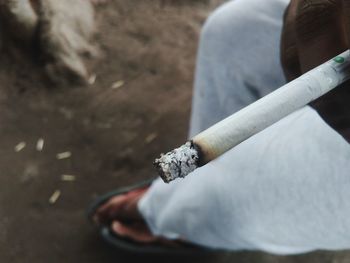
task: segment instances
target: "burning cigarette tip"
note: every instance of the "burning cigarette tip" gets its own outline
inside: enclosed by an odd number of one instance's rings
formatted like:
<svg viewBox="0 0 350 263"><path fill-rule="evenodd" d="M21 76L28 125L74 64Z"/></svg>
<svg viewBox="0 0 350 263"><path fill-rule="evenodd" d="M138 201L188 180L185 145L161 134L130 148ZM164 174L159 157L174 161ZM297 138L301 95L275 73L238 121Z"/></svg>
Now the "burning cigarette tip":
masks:
<svg viewBox="0 0 350 263"><path fill-rule="evenodd" d="M155 160L154 164L160 176L166 184L178 178L183 178L196 169L199 165L199 156L198 152L195 148L193 142L187 142L187 143L172 151L162 155L157 159Z"/></svg>

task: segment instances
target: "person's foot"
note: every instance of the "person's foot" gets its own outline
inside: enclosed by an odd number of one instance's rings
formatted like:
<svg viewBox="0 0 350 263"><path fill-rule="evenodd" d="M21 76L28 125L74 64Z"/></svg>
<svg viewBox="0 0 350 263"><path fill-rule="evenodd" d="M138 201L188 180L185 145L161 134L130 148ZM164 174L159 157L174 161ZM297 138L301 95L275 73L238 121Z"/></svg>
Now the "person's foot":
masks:
<svg viewBox="0 0 350 263"><path fill-rule="evenodd" d="M98 224L102 224L109 225L112 231L118 235L141 243L148 243L159 242L169 244L173 244L176 242L169 241L163 238L154 236L149 229L138 210L137 206L138 202L147 191L148 187L131 191L125 194L113 197L97 209L93 219Z"/></svg>

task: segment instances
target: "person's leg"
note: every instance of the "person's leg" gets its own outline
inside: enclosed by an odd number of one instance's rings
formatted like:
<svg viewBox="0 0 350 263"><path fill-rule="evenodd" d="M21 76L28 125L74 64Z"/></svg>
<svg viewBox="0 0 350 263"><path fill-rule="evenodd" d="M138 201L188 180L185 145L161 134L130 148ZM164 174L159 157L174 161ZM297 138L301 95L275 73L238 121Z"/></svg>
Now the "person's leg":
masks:
<svg viewBox="0 0 350 263"><path fill-rule="evenodd" d="M200 41L196 67L195 82L190 129L190 137L205 129L229 115L237 111L284 84L285 80L280 63L280 38L282 23L282 17L289 0L266 0L263 5L260 0L235 0L227 3L218 8L207 20L202 30Z"/></svg>
<svg viewBox="0 0 350 263"><path fill-rule="evenodd" d="M349 213L350 209L350 197L348 173L350 169L350 147L336 132L326 125L316 112L307 107L295 113L231 150L218 159L195 171L184 180L179 180L167 185L158 180L143 197L138 204L139 209L154 234L171 238L183 238L194 243L213 247L233 250L242 249L258 249L281 254L299 253L316 249L341 249L350 247L350 242L347 238L350 231ZM279 60L279 40L283 11L288 1L265 1L263 6L259 0L237 0L226 4L211 16L205 26L202 34L198 60L195 91L190 136L195 134L285 83Z"/></svg>
<svg viewBox="0 0 350 263"><path fill-rule="evenodd" d="M262 6L260 0L236 0L225 3L209 16L201 32L195 76L195 83L189 136L191 137L231 114L248 105L263 96L271 92L285 83L285 79L281 68L279 55L280 37L282 26L282 17L289 0L267 0ZM176 192L182 182L178 181L166 186L159 180L143 199L139 209L148 222L155 233L161 235L165 235L169 238L178 238L179 234L159 230L152 222L159 221L162 216L171 214L172 206L166 207L158 203L164 197L164 204L179 197L175 194L170 198L171 194ZM205 195L201 201L195 200L188 200L189 204L194 202L205 207ZM185 225L177 224L178 227L185 229ZM199 225L203 227L204 222L199 221ZM206 168L199 169L205 172ZM160 209L153 210L155 206ZM196 193L195 188L191 192Z"/></svg>
<svg viewBox="0 0 350 263"><path fill-rule="evenodd" d="M170 238L182 238L192 242L214 248L222 248L230 250L262 250L273 253L282 254L302 253L317 249L350 249L350 201L350 176L350 145L324 122L315 111L309 107L305 107L239 145L205 166L196 170L185 179L175 181L168 185L158 180L139 202L139 209L150 227L154 235Z"/></svg>
<svg viewBox="0 0 350 263"><path fill-rule="evenodd" d="M259 249L276 253L299 253L318 248L335 249L350 247L347 237L350 230L348 216L350 194L348 177L350 153L349 145L335 132L327 126L317 114L307 106L243 143L225 154L220 158L197 170L183 181L179 180L167 185L158 180L143 196L140 201L123 203L137 207L154 235L166 237L170 239L183 238L194 243L216 248L223 248L232 250L243 249ZM236 0L225 5L213 14L206 24L202 35L198 62L191 134L193 135L229 114L243 107L259 97L283 84L283 76L279 61L279 35L281 27L283 10L288 1L265 1L263 6L259 0ZM219 42L214 45L209 43L219 37L228 40L232 37L229 45ZM123 232L121 227L118 232L138 239L134 230ZM248 54L244 60L240 58L248 51L255 54ZM258 32L259 38L247 32ZM217 61L217 66L211 66L210 61ZM222 52L232 59L220 55ZM221 49L228 48L227 54ZM243 40L243 36L252 40ZM215 53L219 59L215 60Z"/></svg>
<svg viewBox="0 0 350 263"><path fill-rule="evenodd" d="M287 4L288 0L267 0L261 8L259 0L236 0L224 4L213 13L206 22L202 31L198 55L190 134L194 134L236 111L275 89L285 82L279 62L279 37L281 29L283 11ZM120 220L124 217L135 217L133 210L140 196L134 194L133 197L127 196L113 198L96 212L97 221L109 221L112 216L115 221L112 228L120 234L125 234L126 228L122 229L116 220ZM135 235L132 230L134 239L141 240L139 236ZM156 185L153 189L159 189Z"/></svg>

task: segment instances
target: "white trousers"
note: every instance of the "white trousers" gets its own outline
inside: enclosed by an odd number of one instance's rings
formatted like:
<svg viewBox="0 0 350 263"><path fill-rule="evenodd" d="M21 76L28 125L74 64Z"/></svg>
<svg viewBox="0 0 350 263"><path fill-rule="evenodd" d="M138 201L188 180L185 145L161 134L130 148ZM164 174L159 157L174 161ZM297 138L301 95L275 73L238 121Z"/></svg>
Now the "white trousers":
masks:
<svg viewBox="0 0 350 263"><path fill-rule="evenodd" d="M158 179L139 203L139 209L154 234L164 236L171 239L183 238L194 243L214 248L233 250L260 250L280 254L294 254L320 249L338 250L350 248L350 146L338 133L328 126L312 108L304 107L229 151L219 158L192 173L183 180L178 180L167 185ZM285 83L279 59L279 48L283 14L289 0L236 0L227 2L212 14L207 21L202 31L198 56L192 114L190 136L197 133L279 87Z"/></svg>

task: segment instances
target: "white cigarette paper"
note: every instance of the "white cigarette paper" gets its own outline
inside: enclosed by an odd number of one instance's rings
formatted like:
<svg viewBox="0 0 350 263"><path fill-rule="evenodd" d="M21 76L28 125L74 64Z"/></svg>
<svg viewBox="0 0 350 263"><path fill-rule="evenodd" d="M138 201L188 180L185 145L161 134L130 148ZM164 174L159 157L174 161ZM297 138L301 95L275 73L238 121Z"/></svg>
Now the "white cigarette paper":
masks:
<svg viewBox="0 0 350 263"><path fill-rule="evenodd" d="M338 56L313 69L294 80L290 82L273 92L223 120L197 135L191 140L193 147L187 151L197 150L197 162L195 168L192 164L190 169L170 169L170 167L179 167L185 160L180 160L173 154L177 152L177 149L155 160L155 164L162 179L167 183L179 177L184 177L198 167L207 163L216 158L245 140L261 131L328 92L344 82L350 78L350 51L348 50ZM192 156L194 155L185 153L181 156Z"/></svg>

